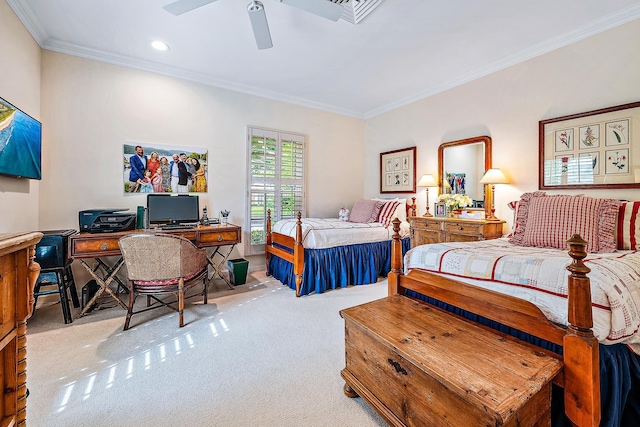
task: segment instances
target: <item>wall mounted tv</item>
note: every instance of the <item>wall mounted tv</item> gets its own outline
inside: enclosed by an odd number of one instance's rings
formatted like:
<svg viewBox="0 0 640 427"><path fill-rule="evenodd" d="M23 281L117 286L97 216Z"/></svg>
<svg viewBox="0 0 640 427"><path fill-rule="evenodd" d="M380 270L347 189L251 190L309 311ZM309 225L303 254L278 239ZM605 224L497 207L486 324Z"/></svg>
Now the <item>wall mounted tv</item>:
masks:
<svg viewBox="0 0 640 427"><path fill-rule="evenodd" d="M174 224L192 224L199 222L199 199L197 195L179 195L157 194L148 194L147 199L148 217L150 225Z"/></svg>
<svg viewBox="0 0 640 427"><path fill-rule="evenodd" d="M0 174L41 180L41 140L42 136L41 123L0 97Z"/></svg>

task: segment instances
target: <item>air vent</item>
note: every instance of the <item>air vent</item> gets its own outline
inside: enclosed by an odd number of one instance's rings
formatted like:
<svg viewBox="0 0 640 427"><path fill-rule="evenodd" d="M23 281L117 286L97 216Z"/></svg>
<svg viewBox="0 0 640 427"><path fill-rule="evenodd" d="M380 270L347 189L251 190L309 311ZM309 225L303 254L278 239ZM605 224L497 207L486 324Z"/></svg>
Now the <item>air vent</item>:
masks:
<svg viewBox="0 0 640 427"><path fill-rule="evenodd" d="M328 0L334 3L343 5L344 9L341 18L353 24L357 24L361 21L384 0Z"/></svg>

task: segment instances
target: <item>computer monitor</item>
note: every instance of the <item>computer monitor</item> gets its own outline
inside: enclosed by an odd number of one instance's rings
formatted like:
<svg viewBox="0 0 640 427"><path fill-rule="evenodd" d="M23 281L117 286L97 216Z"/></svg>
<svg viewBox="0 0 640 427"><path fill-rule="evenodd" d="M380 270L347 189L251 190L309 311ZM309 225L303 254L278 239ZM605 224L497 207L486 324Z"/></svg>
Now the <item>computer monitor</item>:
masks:
<svg viewBox="0 0 640 427"><path fill-rule="evenodd" d="M148 221L150 225L171 224L182 224L195 223L199 221L199 199L197 195L180 195L158 194L147 194Z"/></svg>

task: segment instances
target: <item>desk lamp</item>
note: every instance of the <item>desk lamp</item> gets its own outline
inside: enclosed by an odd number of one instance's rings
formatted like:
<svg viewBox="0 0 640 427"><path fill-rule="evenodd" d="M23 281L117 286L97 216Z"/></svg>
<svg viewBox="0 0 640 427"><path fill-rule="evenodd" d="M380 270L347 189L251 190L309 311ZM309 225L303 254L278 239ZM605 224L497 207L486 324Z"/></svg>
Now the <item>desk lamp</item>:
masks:
<svg viewBox="0 0 640 427"><path fill-rule="evenodd" d="M495 184L508 184L509 182L504 175L502 171L498 168L490 168L479 181L482 184L486 184L491 185L491 205L490 214L487 219L490 220L497 220L494 214L495 210L495 202L494 198L495 194Z"/></svg>
<svg viewBox="0 0 640 427"><path fill-rule="evenodd" d="M424 174L416 185L420 187L426 187L426 213L422 216L430 217L434 216L429 212L429 187L435 187L438 185L436 181L433 176L434 175L428 174Z"/></svg>

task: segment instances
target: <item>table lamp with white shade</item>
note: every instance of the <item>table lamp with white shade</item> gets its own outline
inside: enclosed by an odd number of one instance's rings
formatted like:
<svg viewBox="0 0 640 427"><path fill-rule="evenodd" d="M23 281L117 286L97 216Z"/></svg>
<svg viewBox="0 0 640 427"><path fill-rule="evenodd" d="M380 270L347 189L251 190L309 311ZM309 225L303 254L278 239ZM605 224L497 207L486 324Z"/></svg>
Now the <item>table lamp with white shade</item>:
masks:
<svg viewBox="0 0 640 427"><path fill-rule="evenodd" d="M429 212L429 187L437 187L438 185L433 175L429 174L424 174L416 185L420 187L426 187L426 213L422 216L430 217L434 216Z"/></svg>
<svg viewBox="0 0 640 427"><path fill-rule="evenodd" d="M486 184L491 185L491 198L490 215L486 218L489 220L495 220L497 219L494 214L495 210L495 203L494 199L495 193L495 184L508 184L509 182L503 173L499 168L490 168L479 181L482 184Z"/></svg>

